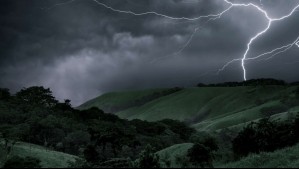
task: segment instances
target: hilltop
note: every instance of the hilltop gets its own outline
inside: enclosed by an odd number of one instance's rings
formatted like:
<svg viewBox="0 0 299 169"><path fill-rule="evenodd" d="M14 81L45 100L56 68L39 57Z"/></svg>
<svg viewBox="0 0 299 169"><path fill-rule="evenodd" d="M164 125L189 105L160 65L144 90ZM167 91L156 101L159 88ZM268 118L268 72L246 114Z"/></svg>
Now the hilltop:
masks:
<svg viewBox="0 0 299 169"><path fill-rule="evenodd" d="M172 119L186 122L192 125L199 130L215 130L231 126L276 114L293 110L297 111L296 104L292 101L297 85L268 85L246 86L237 86L234 87L212 86L204 86L174 90L164 95L159 93L171 90L172 89L153 89L140 91L107 93L80 106L81 109L93 107L94 106L104 110L110 109L114 109L113 113L124 119L139 119L149 121L158 121L164 119ZM137 104L140 100L144 100L142 104ZM131 106L124 107L125 104ZM150 96L156 95L155 98ZM150 97L153 99L145 99ZM123 107L122 110L118 107Z"/></svg>

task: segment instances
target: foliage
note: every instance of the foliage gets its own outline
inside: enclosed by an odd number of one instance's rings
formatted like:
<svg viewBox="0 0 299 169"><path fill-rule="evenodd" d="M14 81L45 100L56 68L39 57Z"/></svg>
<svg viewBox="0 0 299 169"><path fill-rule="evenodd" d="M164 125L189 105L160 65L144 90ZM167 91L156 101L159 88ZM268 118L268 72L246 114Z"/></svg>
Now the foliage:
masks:
<svg viewBox="0 0 299 169"><path fill-rule="evenodd" d="M299 160L298 156L299 152L299 146L297 143L297 145L272 152L263 152L259 154L251 154L248 156L238 161L235 161L223 164L216 165L215 167L220 168L298 168Z"/></svg>
<svg viewBox="0 0 299 169"><path fill-rule="evenodd" d="M140 168L160 168L159 157L159 156L154 153L153 148L149 145L147 145L145 149L145 150L142 151L139 155L139 157L136 162L135 167Z"/></svg>
<svg viewBox="0 0 299 169"><path fill-rule="evenodd" d="M213 167L212 162L212 157L211 150L203 145L196 143L198 144L194 144L193 147L188 150L188 152L187 156L192 164L195 166L199 166L198 165L202 168L206 167L205 166L209 167Z"/></svg>
<svg viewBox="0 0 299 169"><path fill-rule="evenodd" d="M93 163L97 163L98 158L99 154L96 150L96 147L91 145L89 145L85 148L84 153L84 157L87 161L88 162Z"/></svg>
<svg viewBox="0 0 299 169"><path fill-rule="evenodd" d="M213 137L209 134L205 132L198 132L194 134L193 134L190 139L191 142L194 143L201 144L205 146L207 148L212 151L217 151L219 148L217 143L216 138Z"/></svg>
<svg viewBox="0 0 299 169"><path fill-rule="evenodd" d="M277 149L283 148L287 146L291 146L297 143L298 139L294 130L294 124L290 123L280 123L273 121L268 120L270 119L263 119L258 122L254 123L254 122L243 128L243 130L239 132L238 136L232 141L233 146L233 150L237 157L242 156L246 156L250 153L271 152Z"/></svg>
<svg viewBox="0 0 299 169"><path fill-rule="evenodd" d="M246 81L240 82L227 82L215 84L209 84L207 85L202 83L198 83L197 87L228 87L245 86L257 86L274 85L287 85L287 83L282 80L278 80L269 78L263 78L259 79L251 79Z"/></svg>
<svg viewBox="0 0 299 169"><path fill-rule="evenodd" d="M23 109L26 109L27 111L32 110L37 107L43 107L50 108L54 107L57 103L58 102L54 97L52 94L52 92L49 88L47 89L44 88L40 86L35 86L33 87L25 88L20 91L16 93L16 99L17 99L22 103Z"/></svg>
<svg viewBox="0 0 299 169"><path fill-rule="evenodd" d="M10 94L9 89L4 88L0 88L0 100L5 100L6 101L10 99L11 95Z"/></svg>

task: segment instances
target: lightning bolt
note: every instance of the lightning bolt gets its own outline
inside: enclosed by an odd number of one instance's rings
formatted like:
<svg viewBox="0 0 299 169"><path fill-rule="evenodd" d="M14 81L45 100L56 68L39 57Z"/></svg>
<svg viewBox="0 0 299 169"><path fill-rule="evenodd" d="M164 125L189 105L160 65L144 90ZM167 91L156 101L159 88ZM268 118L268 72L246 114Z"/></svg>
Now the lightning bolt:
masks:
<svg viewBox="0 0 299 169"><path fill-rule="evenodd" d="M245 65L245 61L250 60L254 60L267 55L272 54L272 55L269 59L275 56L288 50L295 45L299 48L299 36L293 43L276 48L268 52L266 52L255 57L249 58L248 57L251 47L255 40L259 38L263 35L270 29L273 22L281 21L293 15L293 13L297 11L299 7L299 4L292 9L290 13L286 15L279 18L272 18L268 15L267 11L256 5L252 3L235 3L228 0L224 0L225 3L228 4L228 7L222 11L216 14L212 14L195 17L176 17L163 14L153 11L138 13L134 12L130 10L124 10L116 9L112 7L97 0L92 0L97 4L105 8L115 12L134 15L136 16L151 15L162 17L173 20L179 20L196 21L202 19L208 19L207 22L221 18L223 15L235 7L253 7L259 12L264 15L267 20L267 26L262 30L250 38L249 42L247 43L247 47L242 57L242 58L233 59L225 64L222 68L218 70L218 74L225 69L231 64L238 61L241 61L241 65L243 70L243 78L246 82L247 78L246 73L247 71ZM175 54L182 52L191 42L194 36L199 28L196 28L184 46L177 52ZM47 9L52 9L53 7L70 3L76 0L71 0L64 3L57 4ZM262 0L260 0L260 5L263 6Z"/></svg>
<svg viewBox="0 0 299 169"><path fill-rule="evenodd" d="M259 58L261 58L268 55L272 54L271 56L263 60L268 60L273 58L275 56L284 52L285 52L291 48L295 45L299 47L298 45L299 41L299 35L298 38L293 42L289 44L279 47L276 48L271 50L272 51L268 51L257 56L251 58L247 58L243 61L251 60L255 60ZM223 71L231 64L238 61L242 61L242 58L237 58L239 59L234 59L226 63L223 67L218 70L217 74L218 74L222 71Z"/></svg>
<svg viewBox="0 0 299 169"><path fill-rule="evenodd" d="M299 37L296 39L297 40L292 43L284 46L281 48L285 48L284 49L278 52L273 54L273 55L265 59L266 60L272 59L273 57L281 53L284 53L285 52L291 48L295 45L297 45L299 38Z"/></svg>
<svg viewBox="0 0 299 169"><path fill-rule="evenodd" d="M267 12L258 6L252 3L244 4L237 3L233 3L227 0L224 0L225 2L229 4L233 7L246 7L251 6L253 7L263 14L268 21L266 28L259 32L254 36L251 38L247 45L247 48L241 60L241 65L243 70L243 78L246 82L247 79L246 74L245 61L247 60L247 56L250 50L250 48L252 44L255 40L261 36L269 30L273 22L278 21L284 20L284 19L289 17L299 8L299 4L295 7L293 9L288 15L283 16L279 18L273 18L269 17ZM240 60L241 59L234 59L229 62L226 63L220 70L220 71L224 70L227 66L236 61ZM276 50L275 48L274 52ZM264 55L263 53L262 55Z"/></svg>
<svg viewBox="0 0 299 169"><path fill-rule="evenodd" d="M264 10L260 7L259 6L252 3L235 3L231 2L228 0L224 0L225 3L229 4L229 7L217 14L213 14L196 17L192 18L184 17L174 17L166 15L151 11L149 12L140 13L136 13L131 11L127 11L116 9L98 1L99 0L95 0L93 1L106 8L116 12L130 14L138 16L151 14L163 17L174 20L184 20L193 21L198 20L204 18L208 18L209 20L207 21L214 20L221 18L223 14L224 14L230 10L234 7L252 7L256 9L258 11L262 13L267 20L268 22L266 28L259 32L254 36L251 38L247 44L247 48L242 58L236 59L234 59L228 62L220 69L219 69L218 73L223 70L232 63L237 61L241 61L241 65L243 70L243 78L246 82L247 79L246 74L245 60L253 60L268 54L273 53L281 49L284 49L271 56L272 58L276 55L286 51L291 48L294 44L298 46L299 48L299 41L296 41L290 45L288 45L281 47L275 49L269 52L264 53L256 57L247 59L247 57L252 45L256 39L257 39L267 32L270 28L273 22L283 20L289 17L299 8L299 4L295 7L294 7L290 13L286 15L279 18L272 18L268 15L267 11ZM179 53L185 49L190 43L193 38L194 34L198 31L197 30L196 28L194 32L188 41L183 47L182 49L177 52L178 53ZM260 4L262 4L262 0L260 0Z"/></svg>
<svg viewBox="0 0 299 169"><path fill-rule="evenodd" d="M116 9L103 3L98 1L99 0L92 0L95 2L99 5L100 5L115 12L123 13L128 14L134 15L137 16L150 15L154 15L170 19L175 20L183 20L194 21L205 18L218 18L222 16L225 13L230 10L231 6L225 10L217 14L212 14L189 18L190 17L174 17L163 14L162 14L152 11L140 13L138 13L128 10L122 10Z"/></svg>

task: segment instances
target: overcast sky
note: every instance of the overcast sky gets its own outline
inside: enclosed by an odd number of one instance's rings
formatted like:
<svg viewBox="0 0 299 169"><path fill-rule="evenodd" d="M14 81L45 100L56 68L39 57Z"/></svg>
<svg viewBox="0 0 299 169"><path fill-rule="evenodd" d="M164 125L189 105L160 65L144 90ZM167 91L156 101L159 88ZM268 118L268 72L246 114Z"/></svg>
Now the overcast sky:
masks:
<svg viewBox="0 0 299 169"><path fill-rule="evenodd" d="M233 63L217 75L217 70L233 59L242 58L251 38L266 28L268 21L264 14L253 7L234 7L217 19L205 18L195 20L179 19L172 19L166 16L177 18L194 18L200 16L219 13L231 6L223 0L98 0L98 2L91 0L0 0L0 87L5 87L14 92L24 87L40 85L51 88L57 98L61 100L70 98L75 106L101 94L110 91L129 90L160 87L193 86L200 82L205 83L211 83L227 81L243 81L243 71L240 61ZM286 51L266 60L264 60L272 55L267 55L258 59L245 62L248 79L257 78L275 78L290 81L299 81L299 48L295 44ZM254 40L248 53L248 57L253 57L294 42L299 35L299 11L281 21L274 22L268 31L261 36ZM268 13L269 17L276 18L289 14L295 6L299 4L299 0L263 0L247 1L234 1L232 2L247 3L252 2ZM131 11L136 14L148 12L156 12L137 16L132 14L119 11Z"/></svg>

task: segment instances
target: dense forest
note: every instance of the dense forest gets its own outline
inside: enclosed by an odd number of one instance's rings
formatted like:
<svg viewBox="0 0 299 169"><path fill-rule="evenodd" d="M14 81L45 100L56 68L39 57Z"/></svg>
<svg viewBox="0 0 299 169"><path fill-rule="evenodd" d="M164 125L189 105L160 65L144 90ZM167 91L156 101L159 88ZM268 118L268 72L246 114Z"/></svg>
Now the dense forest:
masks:
<svg viewBox="0 0 299 169"><path fill-rule="evenodd" d="M79 157L76 162L72 163L70 167L122 167L147 168L170 167L169 161L165 160L154 152L159 151L176 144L185 143L193 143L193 146L189 149L185 158L177 158L177 163L182 167L213 167L213 160L221 158L228 152L232 152L231 159L226 159L229 161L235 161L252 153L271 152L285 147L294 145L299 142L299 117L282 122L278 121L273 121L267 118L248 124L240 131L233 136L223 135L224 132L216 135L197 131L191 127L188 123L169 119L162 119L156 122L149 122L136 119L130 120L121 119L117 116L110 113L106 113L95 107L90 108L86 110L79 110L72 107L71 100L66 100L62 103L55 99L50 89L35 86L20 90L15 94L11 94L8 89L0 89L0 141L2 161L3 167L41 167L39 159L31 157L23 157L15 155L11 155L11 152L17 142L24 142L39 145L49 149L74 155ZM244 84L267 85L270 80L251 81ZM299 87L294 92L293 102L299 103ZM285 85L285 83L280 81L275 81L276 85ZM273 110L263 110L269 112Z"/></svg>

